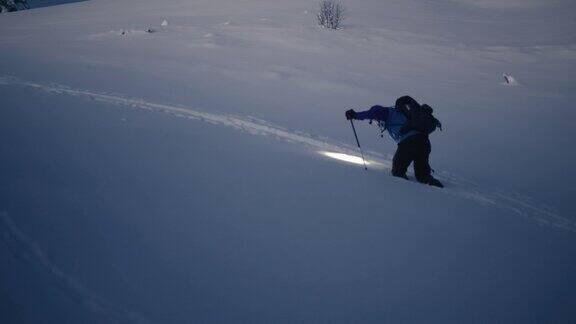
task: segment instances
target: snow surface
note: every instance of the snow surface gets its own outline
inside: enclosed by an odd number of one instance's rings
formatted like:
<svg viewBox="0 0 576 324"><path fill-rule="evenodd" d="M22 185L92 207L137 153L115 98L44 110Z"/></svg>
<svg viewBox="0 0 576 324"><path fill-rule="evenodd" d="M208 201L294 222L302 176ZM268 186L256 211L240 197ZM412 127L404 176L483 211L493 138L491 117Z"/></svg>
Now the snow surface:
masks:
<svg viewBox="0 0 576 324"><path fill-rule="evenodd" d="M574 104L576 97L576 5L569 1L379 1L347 1L348 17L342 31L328 31L315 26L316 1L209 1L93 0L0 15L0 234L0 323L51 323L330 322L467 322L573 323L576 319L576 207L571 203L575 197ZM432 165L447 188L432 188L388 176L395 145L366 123L355 124L368 161L368 171L356 163L358 154L349 124L342 115L347 108L365 109L375 104L390 105L404 93L433 106L445 130L432 134ZM504 85L502 74L514 75L515 87Z"/></svg>

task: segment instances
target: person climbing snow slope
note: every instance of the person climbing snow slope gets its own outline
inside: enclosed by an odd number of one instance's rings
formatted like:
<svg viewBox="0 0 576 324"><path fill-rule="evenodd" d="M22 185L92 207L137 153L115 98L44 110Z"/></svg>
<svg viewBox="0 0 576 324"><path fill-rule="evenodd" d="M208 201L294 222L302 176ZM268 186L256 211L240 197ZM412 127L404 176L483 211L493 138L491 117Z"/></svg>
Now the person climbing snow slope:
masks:
<svg viewBox="0 0 576 324"><path fill-rule="evenodd" d="M437 128L441 128L440 122L431 115L433 111L431 107L425 104L421 105L415 100L408 96L398 98L394 107L373 106L368 111L357 112L351 109L346 111L345 115L348 120L376 120L382 131L387 130L390 136L395 140L398 145L393 159L392 174L394 176L408 179L406 173L411 163L413 163L415 176L418 182L438 187L443 187L443 184L432 176L432 169L429 164L429 156L431 152L431 146L429 138L429 134Z"/></svg>

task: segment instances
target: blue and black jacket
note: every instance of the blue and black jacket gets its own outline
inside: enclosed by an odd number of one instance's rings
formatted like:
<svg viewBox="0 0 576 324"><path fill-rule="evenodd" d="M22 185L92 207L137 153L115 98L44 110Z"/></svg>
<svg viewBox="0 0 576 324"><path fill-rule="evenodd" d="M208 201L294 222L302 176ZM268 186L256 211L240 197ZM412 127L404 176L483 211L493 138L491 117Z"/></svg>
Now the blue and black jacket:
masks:
<svg viewBox="0 0 576 324"><path fill-rule="evenodd" d="M407 120L403 113L393 107L384 107L377 105L366 111L357 112L354 119L361 120L375 120L384 125L389 134L398 144L407 138L417 134L423 134L415 130L409 131L403 134L401 134L400 130Z"/></svg>

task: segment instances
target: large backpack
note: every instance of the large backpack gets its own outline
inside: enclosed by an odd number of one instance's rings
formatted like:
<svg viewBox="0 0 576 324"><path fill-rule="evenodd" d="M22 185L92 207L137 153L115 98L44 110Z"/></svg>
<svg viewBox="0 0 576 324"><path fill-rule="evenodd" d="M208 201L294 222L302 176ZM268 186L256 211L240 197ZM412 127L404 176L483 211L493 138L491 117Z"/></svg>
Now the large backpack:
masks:
<svg viewBox="0 0 576 324"><path fill-rule="evenodd" d="M401 128L400 133L402 135L412 130L418 131L428 135L433 132L438 128L442 129L440 121L433 116L433 109L429 106L425 104L421 105L415 100L408 96L404 96L397 99L395 107L403 113L407 120L403 127Z"/></svg>

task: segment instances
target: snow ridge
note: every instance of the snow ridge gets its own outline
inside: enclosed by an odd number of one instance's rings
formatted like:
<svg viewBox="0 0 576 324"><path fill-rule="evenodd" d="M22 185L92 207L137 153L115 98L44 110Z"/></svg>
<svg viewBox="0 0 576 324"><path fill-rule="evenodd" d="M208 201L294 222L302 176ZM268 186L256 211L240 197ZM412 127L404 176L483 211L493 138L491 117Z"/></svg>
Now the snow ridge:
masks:
<svg viewBox="0 0 576 324"><path fill-rule="evenodd" d="M52 284L56 286L73 300L82 305L93 312L100 314L119 323L151 323L146 319L137 313L124 309L97 295L84 286L79 282L65 273L53 263L51 261L37 244L17 227L9 215L4 212L0 212L0 232L5 243L8 248L16 258L26 261L43 273L48 275Z"/></svg>
<svg viewBox="0 0 576 324"><path fill-rule="evenodd" d="M150 102L142 99L125 97L121 95L102 93L88 90L76 89L57 84L44 84L32 82L9 76L0 76L0 85L12 85L23 86L50 93L84 98L119 106L126 106L188 119L204 121L211 124L231 127L254 135L267 136L273 136L284 141L301 144L316 151L329 151L357 156L357 149L346 144L336 142L327 138L322 138L300 131L291 131L284 128L254 117L242 117L224 114L218 114L203 112L180 106ZM539 224L576 233L576 221L559 215L550 208L542 206L531 199L516 193L502 192L497 190L485 189L461 177L445 172L441 172L439 177L447 186L441 192L469 200L486 207L501 209L528 219ZM391 169L391 161L376 152L370 152L366 157L372 168L381 169Z"/></svg>

